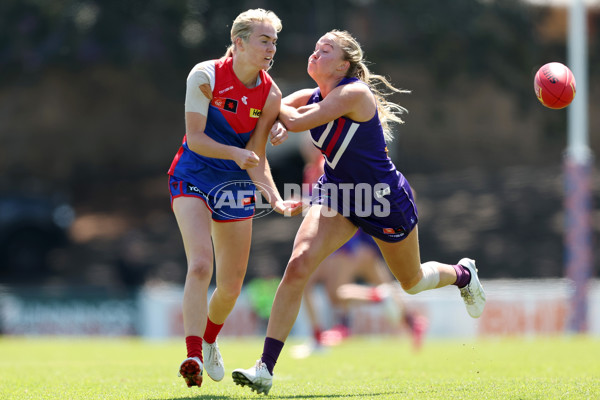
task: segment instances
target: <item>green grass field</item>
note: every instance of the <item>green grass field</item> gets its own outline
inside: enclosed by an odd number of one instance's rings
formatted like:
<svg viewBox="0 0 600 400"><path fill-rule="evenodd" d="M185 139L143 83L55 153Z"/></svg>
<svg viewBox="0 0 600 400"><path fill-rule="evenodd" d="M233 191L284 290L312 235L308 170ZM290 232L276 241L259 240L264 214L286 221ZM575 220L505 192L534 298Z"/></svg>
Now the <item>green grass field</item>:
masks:
<svg viewBox="0 0 600 400"><path fill-rule="evenodd" d="M353 338L325 353L298 360L291 358L290 349L299 342L290 341L286 346L275 371L274 385L268 398L277 399L508 399L600 399L600 339L585 337L558 337L543 339L497 339L465 341L453 340L428 340L420 352L415 353L405 338ZM231 381L231 370L240 367L249 368L262 352L262 339L222 339L219 344L226 364L226 377L218 384L205 376L203 387L188 389L177 375L178 366L184 357L184 341L150 342L137 339L33 338L0 338L0 399L28 399L235 399L264 398L247 389L237 386Z"/></svg>

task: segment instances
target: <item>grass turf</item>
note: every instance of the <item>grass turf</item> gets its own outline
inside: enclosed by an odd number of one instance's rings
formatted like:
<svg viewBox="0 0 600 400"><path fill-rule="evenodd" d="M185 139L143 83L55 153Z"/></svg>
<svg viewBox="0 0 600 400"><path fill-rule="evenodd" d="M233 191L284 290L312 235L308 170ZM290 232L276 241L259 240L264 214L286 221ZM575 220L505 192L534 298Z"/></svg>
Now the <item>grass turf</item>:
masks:
<svg viewBox="0 0 600 400"><path fill-rule="evenodd" d="M291 358L290 349L299 342L289 341L275 370L274 386L267 398L278 399L514 399L600 399L600 342L598 338L570 336L538 339L493 339L466 341L452 340L429 340L418 354L412 350L408 341L402 338L353 338L323 353L299 360ZM179 364L185 357L184 341L149 342L137 339L37 338L6 338L0 338L0 399L157 399L242 399L263 397L233 384L230 372L235 368L252 366L262 351L262 339L221 339L220 346L226 365L226 375L222 382L213 382L205 373L203 387L187 389L182 378L176 377Z"/></svg>

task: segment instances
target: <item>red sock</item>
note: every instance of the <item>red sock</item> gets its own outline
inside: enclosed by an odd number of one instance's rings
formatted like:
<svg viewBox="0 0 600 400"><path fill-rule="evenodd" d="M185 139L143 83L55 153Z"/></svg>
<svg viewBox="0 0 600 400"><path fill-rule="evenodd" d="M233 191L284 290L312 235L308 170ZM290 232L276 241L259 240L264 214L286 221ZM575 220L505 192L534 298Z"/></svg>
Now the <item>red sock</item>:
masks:
<svg viewBox="0 0 600 400"><path fill-rule="evenodd" d="M317 343L320 343L322 334L322 330L319 328L314 328L313 331L313 337Z"/></svg>
<svg viewBox="0 0 600 400"><path fill-rule="evenodd" d="M188 336L185 338L187 350L187 358L198 357L203 363L202 346L202 338L195 336Z"/></svg>
<svg viewBox="0 0 600 400"><path fill-rule="evenodd" d="M224 324L222 324L218 325L214 323L207 317L207 322L205 332L203 337L206 342L209 343L214 343L216 340L217 336L221 330Z"/></svg>
<svg viewBox="0 0 600 400"><path fill-rule="evenodd" d="M373 287L369 289L369 300L373 302L378 303L383 301L383 299L377 287Z"/></svg>

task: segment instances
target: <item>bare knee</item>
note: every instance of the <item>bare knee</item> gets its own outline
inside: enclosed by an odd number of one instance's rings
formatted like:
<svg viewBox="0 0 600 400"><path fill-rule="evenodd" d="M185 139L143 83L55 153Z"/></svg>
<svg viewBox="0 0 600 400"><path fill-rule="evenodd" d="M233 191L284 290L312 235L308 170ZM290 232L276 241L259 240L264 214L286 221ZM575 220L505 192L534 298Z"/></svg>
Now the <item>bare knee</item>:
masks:
<svg viewBox="0 0 600 400"><path fill-rule="evenodd" d="M186 279L192 279L200 281L209 281L212 277L213 269L213 265L206 260L202 259L196 259L198 260L193 260L188 263L188 270Z"/></svg>
<svg viewBox="0 0 600 400"><path fill-rule="evenodd" d="M411 287L412 288L419 283L423 276L422 270L420 269L419 269L416 274L413 275L409 277L405 277L404 279L400 281L401 286L403 290L410 294L414 293L410 293Z"/></svg>
<svg viewBox="0 0 600 400"><path fill-rule="evenodd" d="M282 283L286 285L296 286L301 287L303 291L305 286L310 277L312 269L308 256L305 254L300 254L292 257L288 263L284 275L282 279Z"/></svg>
<svg viewBox="0 0 600 400"><path fill-rule="evenodd" d="M221 282L217 283L216 292L221 300L228 302L235 302L241 293L242 288L243 284L243 279L238 280L232 280L225 282Z"/></svg>

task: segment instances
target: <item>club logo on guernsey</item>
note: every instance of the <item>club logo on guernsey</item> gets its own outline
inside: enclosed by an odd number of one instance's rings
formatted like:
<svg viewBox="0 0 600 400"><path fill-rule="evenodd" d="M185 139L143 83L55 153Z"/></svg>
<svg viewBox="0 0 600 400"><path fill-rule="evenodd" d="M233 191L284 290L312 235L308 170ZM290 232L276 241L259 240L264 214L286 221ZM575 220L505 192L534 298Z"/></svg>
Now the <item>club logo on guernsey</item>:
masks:
<svg viewBox="0 0 600 400"><path fill-rule="evenodd" d="M386 187L386 188L376 191L375 192L375 197L379 199L391 193L391 190L389 186Z"/></svg>

